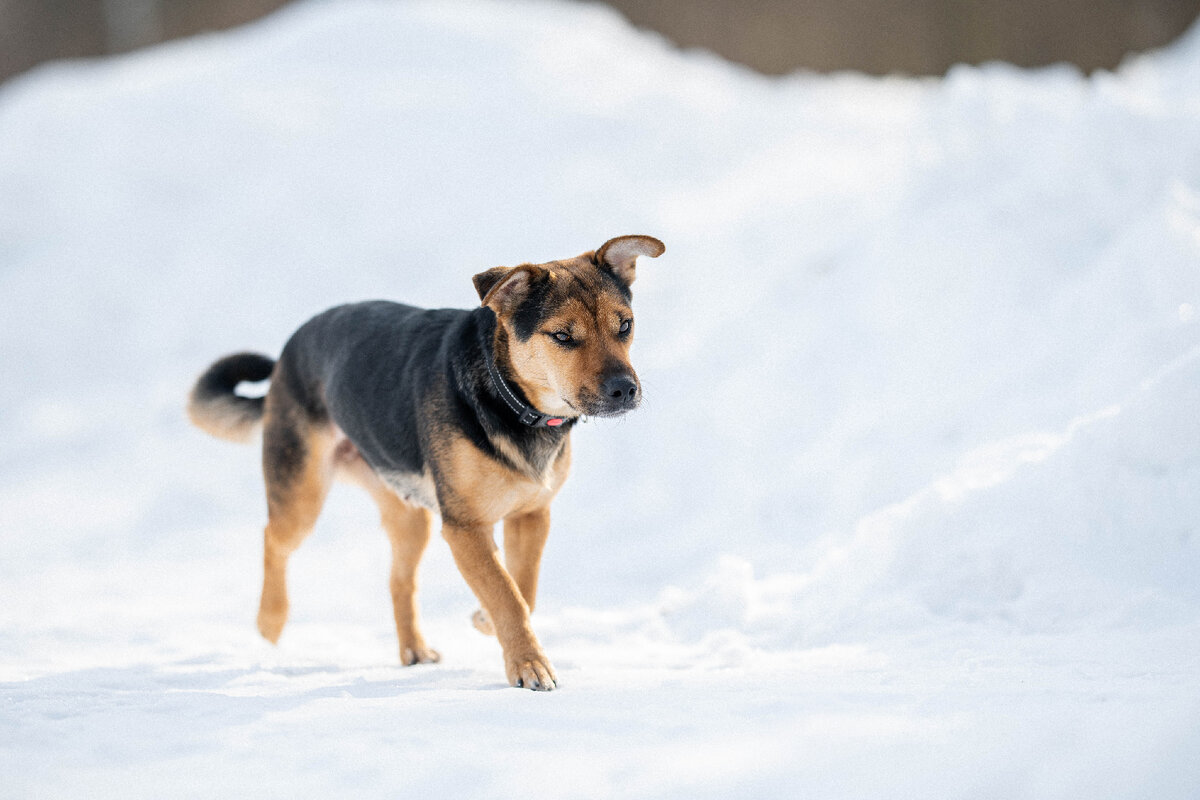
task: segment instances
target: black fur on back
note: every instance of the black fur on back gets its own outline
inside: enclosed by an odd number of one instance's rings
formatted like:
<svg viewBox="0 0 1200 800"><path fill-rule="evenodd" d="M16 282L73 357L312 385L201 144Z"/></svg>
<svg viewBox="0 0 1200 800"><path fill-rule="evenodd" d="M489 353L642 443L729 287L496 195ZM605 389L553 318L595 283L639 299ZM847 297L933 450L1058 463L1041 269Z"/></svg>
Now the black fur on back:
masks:
<svg viewBox="0 0 1200 800"><path fill-rule="evenodd" d="M312 421L331 420L344 432L370 466L378 471L417 474L437 467L436 449L448 433L460 433L491 458L521 471L542 471L560 450L571 420L556 429L524 427L501 399L489 375L485 358L491 358L497 318L489 308L428 310L386 301L370 301L331 308L304 324L287 343L280 358L280 381ZM493 443L497 436L507 437L525 459L528 465L512 464ZM505 378L513 377L503 352L496 362Z"/></svg>

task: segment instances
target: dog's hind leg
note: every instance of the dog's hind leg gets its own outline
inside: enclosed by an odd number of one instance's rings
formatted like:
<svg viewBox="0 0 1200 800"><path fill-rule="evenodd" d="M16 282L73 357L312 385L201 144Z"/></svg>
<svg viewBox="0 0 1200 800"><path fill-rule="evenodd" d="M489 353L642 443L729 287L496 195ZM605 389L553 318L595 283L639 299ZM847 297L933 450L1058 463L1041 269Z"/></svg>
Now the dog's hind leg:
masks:
<svg viewBox="0 0 1200 800"><path fill-rule="evenodd" d="M401 663L406 666L440 661L440 653L427 646L420 630L418 604L416 599L418 566L430 538L432 513L424 508L406 502L384 483L360 455L354 445L342 433L336 432L333 456L335 476L365 488L379 507L381 522L390 540L393 553L390 582Z"/></svg>
<svg viewBox="0 0 1200 800"><path fill-rule="evenodd" d="M301 410L282 389L276 391L274 383L266 401L263 438L263 464L268 504L268 522L264 534L264 580L257 622L260 633L272 643L277 642L287 618L288 606L286 571L288 559L312 530L322 508L331 483L332 471L332 432L325 426L311 422Z"/></svg>
<svg viewBox="0 0 1200 800"><path fill-rule="evenodd" d="M382 524L391 542L393 556L390 583L401 663L405 666L440 661L440 653L427 646L420 629L418 604L416 596L418 565L431 536L431 514L428 510L405 503L386 487L380 485L370 491L380 508Z"/></svg>

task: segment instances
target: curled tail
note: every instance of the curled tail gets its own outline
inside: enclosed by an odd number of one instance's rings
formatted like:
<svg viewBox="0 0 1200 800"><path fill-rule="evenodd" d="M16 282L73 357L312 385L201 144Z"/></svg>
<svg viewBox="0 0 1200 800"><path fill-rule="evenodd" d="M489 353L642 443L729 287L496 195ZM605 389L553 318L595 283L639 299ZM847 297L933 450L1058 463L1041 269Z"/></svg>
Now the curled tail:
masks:
<svg viewBox="0 0 1200 800"><path fill-rule="evenodd" d="M193 424L213 436L231 441L243 442L248 440L263 419L264 398L245 397L235 394L235 389L240 382L257 382L270 378L276 361L266 356L253 353L239 353L219 359L201 375L192 390L187 407L188 414Z"/></svg>

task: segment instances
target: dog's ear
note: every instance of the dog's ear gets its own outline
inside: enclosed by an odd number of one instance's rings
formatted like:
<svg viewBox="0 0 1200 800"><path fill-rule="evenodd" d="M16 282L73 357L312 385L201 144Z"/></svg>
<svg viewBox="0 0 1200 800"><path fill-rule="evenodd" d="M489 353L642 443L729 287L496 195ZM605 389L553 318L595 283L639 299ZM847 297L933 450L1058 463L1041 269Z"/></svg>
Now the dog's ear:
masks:
<svg viewBox="0 0 1200 800"><path fill-rule="evenodd" d="M633 283L636 276L636 259L641 256L659 257L665 250L665 246L658 238L642 235L632 235L619 237L609 240L596 251L595 260L600 267L608 269L627 286Z"/></svg>
<svg viewBox="0 0 1200 800"><path fill-rule="evenodd" d="M512 268L501 266L495 267L473 276L472 281L481 301L485 300L488 293L500 280L510 273Z"/></svg>
<svg viewBox="0 0 1200 800"><path fill-rule="evenodd" d="M473 282L483 305L491 308L498 314L513 307L527 296L538 269L531 265L522 265L517 267L495 267L473 277Z"/></svg>

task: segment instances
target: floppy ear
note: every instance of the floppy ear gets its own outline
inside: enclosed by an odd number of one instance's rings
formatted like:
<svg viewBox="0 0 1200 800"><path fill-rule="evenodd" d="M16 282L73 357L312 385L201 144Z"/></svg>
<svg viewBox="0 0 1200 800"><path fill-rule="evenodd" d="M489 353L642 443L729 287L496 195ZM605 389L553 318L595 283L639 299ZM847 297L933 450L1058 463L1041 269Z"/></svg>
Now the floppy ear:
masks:
<svg viewBox="0 0 1200 800"><path fill-rule="evenodd" d="M537 268L529 264L516 267L496 267L474 276L473 281L476 289L480 296L482 305L492 308L497 314L511 308L527 296Z"/></svg>
<svg viewBox="0 0 1200 800"><path fill-rule="evenodd" d="M595 256L597 264L603 268L607 268L627 286L633 283L636 276L636 260L638 256L659 257L665 250L665 245L659 240L653 237L642 235L621 236L610 240L600 247Z"/></svg>

